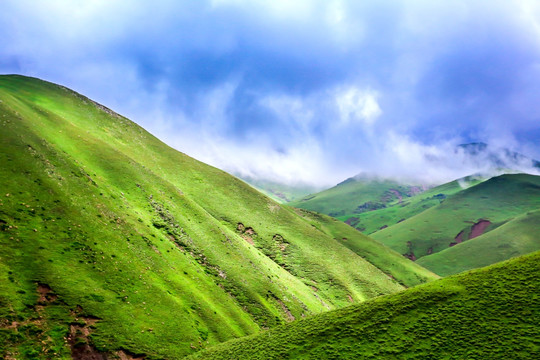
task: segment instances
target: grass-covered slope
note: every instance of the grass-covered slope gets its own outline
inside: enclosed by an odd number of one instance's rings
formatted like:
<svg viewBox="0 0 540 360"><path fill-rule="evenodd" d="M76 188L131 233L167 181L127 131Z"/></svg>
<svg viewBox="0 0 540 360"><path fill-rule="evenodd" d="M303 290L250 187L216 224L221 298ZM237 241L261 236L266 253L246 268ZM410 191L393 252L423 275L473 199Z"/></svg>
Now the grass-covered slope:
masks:
<svg viewBox="0 0 540 360"><path fill-rule="evenodd" d="M380 269L393 269L387 274L395 279L404 286L409 287L424 281L424 279L433 279L433 273L406 258L401 256L393 250L375 241L366 241L367 237L363 235L358 237L358 231L344 223L336 219L323 214L312 212L302 209L297 209L297 213L312 223L312 225L323 231L333 237L339 242Z"/></svg>
<svg viewBox="0 0 540 360"><path fill-rule="evenodd" d="M419 194L389 203L386 207L382 208L355 214L348 214L341 216L336 218L345 222L365 234L368 235L401 222L439 204L448 197L480 182L486 180L479 176L470 176L437 186Z"/></svg>
<svg viewBox="0 0 540 360"><path fill-rule="evenodd" d="M436 277L419 266L403 263L395 252L386 252L363 257L362 250L374 247L374 241L360 235L348 235L357 246L353 251L338 240L346 236L297 215L293 209L282 207L238 179L173 150L132 122L78 94L57 85L21 76L0 76L0 356L16 358L34 357L63 358L82 353L146 354L147 358L158 357L175 358L229 339L253 333L288 321L396 291Z"/></svg>
<svg viewBox="0 0 540 360"><path fill-rule="evenodd" d="M536 209L540 209L540 176L520 174L498 176L459 192L433 207L404 221L372 234L373 238L401 253L415 259L439 252L453 246L458 246L485 233L486 234L516 217ZM488 247L483 251L497 251ZM467 256L475 257L474 252Z"/></svg>
<svg viewBox="0 0 540 360"><path fill-rule="evenodd" d="M540 252L499 264L450 277L398 293L291 323L256 335L224 343L200 353L189 359L453 359L535 359L540 357Z"/></svg>
<svg viewBox="0 0 540 360"><path fill-rule="evenodd" d="M296 207L329 215L334 217L357 213L359 214L364 212L382 208L388 204L402 199L422 191L421 187L405 185L399 183L391 180L381 179L375 179L363 177L350 178L331 188L317 193L306 196L301 199L289 203L289 205Z"/></svg>
<svg viewBox="0 0 540 360"><path fill-rule="evenodd" d="M445 276L458 273L467 270L481 267L518 256L540 250L540 210L528 212L513 219L499 227L478 237L449 248L437 253L419 259L418 263L430 269L440 275Z"/></svg>

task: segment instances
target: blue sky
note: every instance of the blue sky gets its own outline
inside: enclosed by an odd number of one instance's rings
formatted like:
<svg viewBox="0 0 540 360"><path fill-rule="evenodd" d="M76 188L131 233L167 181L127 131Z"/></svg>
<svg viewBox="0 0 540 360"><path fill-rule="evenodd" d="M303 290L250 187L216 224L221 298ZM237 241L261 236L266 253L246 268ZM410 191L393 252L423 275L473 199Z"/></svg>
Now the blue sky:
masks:
<svg viewBox="0 0 540 360"><path fill-rule="evenodd" d="M70 87L132 119L170 145L194 157L228 171L282 181L331 185L359 172L436 181L449 180L470 170L454 159L446 158L456 144L481 140L497 147L507 147L540 159L540 2L532 0L400 1L217 0L209 1L5 0L0 3L0 73L16 73L34 76ZM442 159L444 166L433 166L433 158Z"/></svg>

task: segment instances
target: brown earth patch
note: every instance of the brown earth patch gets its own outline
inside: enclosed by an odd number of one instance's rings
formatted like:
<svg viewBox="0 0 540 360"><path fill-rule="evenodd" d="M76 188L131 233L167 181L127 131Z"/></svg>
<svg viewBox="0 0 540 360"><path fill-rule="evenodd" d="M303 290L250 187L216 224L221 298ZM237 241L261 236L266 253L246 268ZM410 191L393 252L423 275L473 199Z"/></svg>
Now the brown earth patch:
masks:
<svg viewBox="0 0 540 360"><path fill-rule="evenodd" d="M38 304L47 304L55 301L58 297L52 290L48 285L42 283L38 283L37 288L37 290L39 294Z"/></svg>
<svg viewBox="0 0 540 360"><path fill-rule="evenodd" d="M458 244L463 242L464 240L464 230L463 230L459 232L454 239L454 241L449 244L449 247L452 247Z"/></svg>
<svg viewBox="0 0 540 360"><path fill-rule="evenodd" d="M407 243L408 253L402 255L408 258L413 261L414 261L417 259L413 251L413 245L411 241L408 241Z"/></svg>
<svg viewBox="0 0 540 360"><path fill-rule="evenodd" d="M404 255L407 259L408 258L413 261L417 261L415 260L417 259L414 253L411 252L407 254L403 254L403 257Z"/></svg>
<svg viewBox="0 0 540 360"><path fill-rule="evenodd" d="M398 203L402 203L403 198L402 197L401 193L395 189L390 189L389 191L393 193L398 199Z"/></svg>
<svg viewBox="0 0 540 360"><path fill-rule="evenodd" d="M277 301L281 306L287 317L287 321L291 322L292 321L296 320L295 319L294 315L293 315L285 304L281 300L276 298Z"/></svg>
<svg viewBox="0 0 540 360"><path fill-rule="evenodd" d="M492 223L488 220L481 219L471 227L471 232L468 239L472 239L479 236L483 234L486 229L486 228Z"/></svg>
<svg viewBox="0 0 540 360"><path fill-rule="evenodd" d="M252 245L254 245L254 241L253 241L252 237L251 237L247 235L244 234L240 236L242 237L242 238Z"/></svg>
<svg viewBox="0 0 540 360"><path fill-rule="evenodd" d="M353 223L359 220L359 218L355 217L351 217L349 218L344 222L347 224L353 226Z"/></svg>
<svg viewBox="0 0 540 360"><path fill-rule="evenodd" d="M347 295L349 302L354 303L354 301L351 295Z"/></svg>
<svg viewBox="0 0 540 360"><path fill-rule="evenodd" d="M92 331L91 327L97 323L100 319L89 316L79 316L75 318L75 321L69 327L69 334L67 339L71 349L72 359L81 360L107 360L108 358L107 354L99 351L91 344L88 337ZM80 306L77 310L80 311Z"/></svg>

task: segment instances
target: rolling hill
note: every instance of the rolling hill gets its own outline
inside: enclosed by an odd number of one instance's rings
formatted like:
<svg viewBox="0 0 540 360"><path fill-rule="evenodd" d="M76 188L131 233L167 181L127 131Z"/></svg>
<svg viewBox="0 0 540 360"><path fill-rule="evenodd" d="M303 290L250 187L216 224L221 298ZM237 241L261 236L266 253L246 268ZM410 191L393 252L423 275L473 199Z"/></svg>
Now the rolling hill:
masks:
<svg viewBox="0 0 540 360"><path fill-rule="evenodd" d="M365 234L369 235L385 228L401 222L434 206L439 204L448 197L469 187L477 184L487 179L480 176L469 176L430 189L426 191L416 195L395 201L382 208L355 214L350 214L336 217Z"/></svg>
<svg viewBox="0 0 540 360"><path fill-rule="evenodd" d="M418 263L430 269L441 276L446 276L464 271L489 265L524 254L530 253L540 249L540 208L539 210L527 212L514 218L497 228L456 246L450 247L439 252L419 259Z"/></svg>
<svg viewBox="0 0 540 360"><path fill-rule="evenodd" d="M427 258L419 262L441 274L450 274L470 268L474 264L481 266L540 249L540 243L536 239L540 234L540 230L533 219L537 216L534 210L540 209L540 176L524 174L509 174L495 177L452 195L437 205L401 222L372 234L373 238L414 260ZM530 239L525 246L517 245L525 238ZM451 270L450 263L456 268ZM517 246L510 246L514 241ZM432 255L434 260L428 260ZM498 246L505 242L505 246ZM491 258L493 262L486 260Z"/></svg>
<svg viewBox="0 0 540 360"><path fill-rule="evenodd" d="M339 222L280 205L236 178L175 151L129 120L67 88L32 78L12 75L0 77L0 356L10 358L126 357L143 355L147 358L177 358L230 339L251 334L290 321L404 289L437 278L434 274Z"/></svg>
<svg viewBox="0 0 540 360"><path fill-rule="evenodd" d="M358 214L374 210L383 208L390 204L419 193L426 190L418 186L404 185L392 180L360 176L356 177L350 178L331 188L318 193L309 195L295 201L289 203L290 206L296 207L329 215L335 217L351 214Z"/></svg>
<svg viewBox="0 0 540 360"><path fill-rule="evenodd" d="M540 319L540 252L509 261L446 278L392 295L384 296L359 304L304 319L251 336L224 343L194 355L188 359L394 359L532 359L540 357L540 330L538 326Z"/></svg>

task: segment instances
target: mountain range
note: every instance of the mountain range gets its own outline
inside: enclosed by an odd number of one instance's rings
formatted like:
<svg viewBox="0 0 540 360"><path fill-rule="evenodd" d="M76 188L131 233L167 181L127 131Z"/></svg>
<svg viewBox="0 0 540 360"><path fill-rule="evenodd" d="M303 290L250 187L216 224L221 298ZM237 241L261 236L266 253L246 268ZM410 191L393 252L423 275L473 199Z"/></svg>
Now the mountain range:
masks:
<svg viewBox="0 0 540 360"><path fill-rule="evenodd" d="M540 182L534 175L505 175L488 179L472 177L428 189L381 180L362 183L363 198L357 201L332 200L332 188L321 203L331 209L345 203L344 216L352 213L365 228L380 228L369 237L346 223L322 213L278 203L237 178L176 151L128 119L72 90L38 79L15 75L2 75L0 85L0 357L8 359L175 359L192 355L196 358L330 358L387 357L437 358L434 348L440 349L439 357L493 358L505 353L521 359L538 353L538 253L493 266L440 280L444 276L537 250ZM362 182L355 178L335 188L348 189ZM502 251L478 256L473 253L496 247Z"/></svg>

